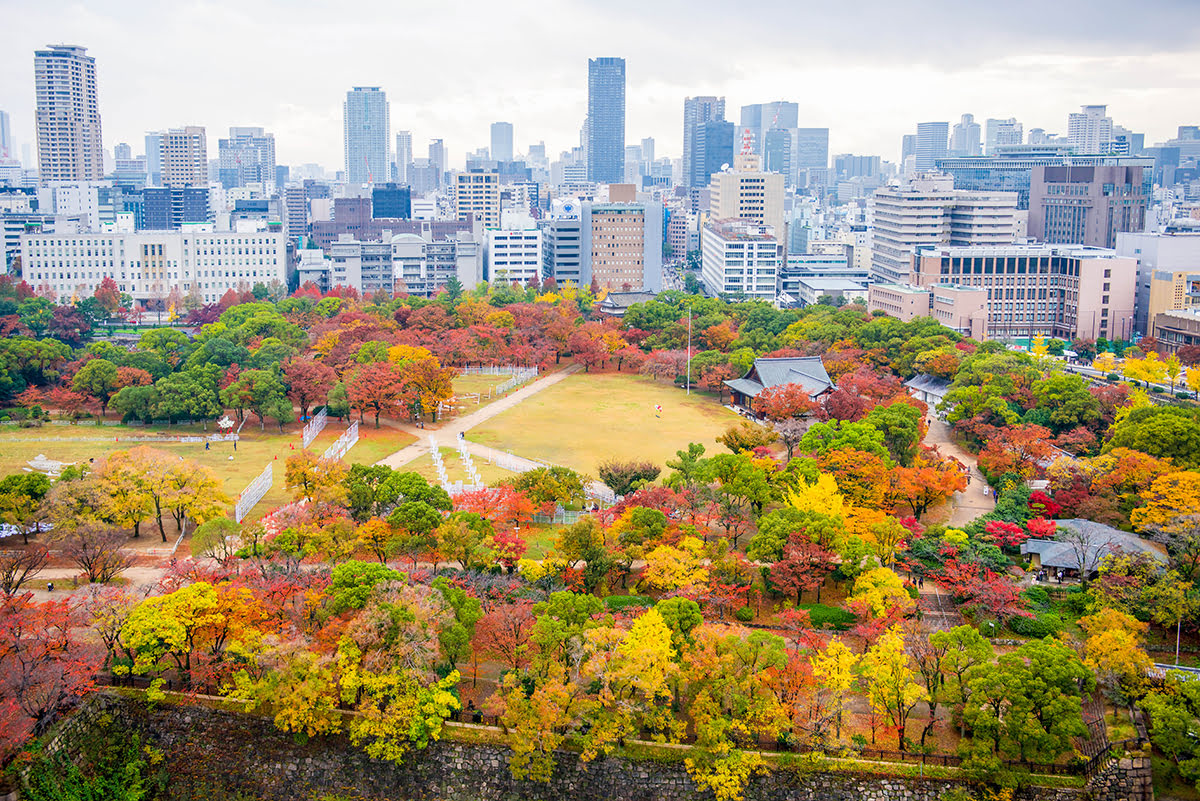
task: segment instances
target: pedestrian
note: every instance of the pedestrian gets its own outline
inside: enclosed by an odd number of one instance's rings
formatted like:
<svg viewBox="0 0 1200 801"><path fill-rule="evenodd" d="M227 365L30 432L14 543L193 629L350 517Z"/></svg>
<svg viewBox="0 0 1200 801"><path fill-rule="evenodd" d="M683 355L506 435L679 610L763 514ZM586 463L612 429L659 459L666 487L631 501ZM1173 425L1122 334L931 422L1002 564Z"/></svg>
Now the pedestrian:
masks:
<svg viewBox="0 0 1200 801"><path fill-rule="evenodd" d="M236 453L237 447L237 442L236 438L233 442L233 449Z"/></svg>
<svg viewBox="0 0 1200 801"><path fill-rule="evenodd" d="M54 590L54 586L53 582L48 582L47 585L47 591L49 592L53 592Z"/></svg>
<svg viewBox="0 0 1200 801"><path fill-rule="evenodd" d="M210 444L207 440L205 443L205 449L206 451L210 450Z"/></svg>
<svg viewBox="0 0 1200 801"><path fill-rule="evenodd" d="M966 482L967 486L970 486L971 479L971 475L969 471L968 471L966 475Z"/></svg>

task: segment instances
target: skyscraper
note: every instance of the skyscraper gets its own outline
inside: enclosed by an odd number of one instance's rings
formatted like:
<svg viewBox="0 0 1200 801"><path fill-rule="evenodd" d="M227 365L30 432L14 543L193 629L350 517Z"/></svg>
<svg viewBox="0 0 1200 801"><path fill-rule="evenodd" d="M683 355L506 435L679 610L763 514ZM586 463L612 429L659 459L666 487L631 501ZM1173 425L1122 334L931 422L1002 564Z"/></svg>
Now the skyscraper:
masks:
<svg viewBox="0 0 1200 801"><path fill-rule="evenodd" d="M436 170L436 186L440 187L444 181L447 168L447 157L443 139L433 139L428 146L428 155L429 165Z"/></svg>
<svg viewBox="0 0 1200 801"><path fill-rule="evenodd" d="M66 45L50 45L47 49L35 51L36 124L39 161L39 177L42 184L53 180L76 181L102 179L104 170L101 137L101 121L98 109L94 58L86 56L86 48Z"/></svg>
<svg viewBox="0 0 1200 801"><path fill-rule="evenodd" d="M986 122L985 137L985 153L989 155L993 154L999 146L1008 145L1018 145L1023 143L1023 125L1014 118L1000 119L988 118Z"/></svg>
<svg viewBox="0 0 1200 801"><path fill-rule="evenodd" d="M173 129L163 132L161 136L161 154L162 184L167 187L208 186L208 167L206 137L206 129L202 126L187 126L180 129Z"/></svg>
<svg viewBox="0 0 1200 801"><path fill-rule="evenodd" d="M0 159L14 158L13 142L11 136L10 118L7 112L0 110Z"/></svg>
<svg viewBox="0 0 1200 801"><path fill-rule="evenodd" d="M229 139L218 139L219 171L219 180L225 188L239 187L251 183L271 184L275 182L275 170L276 164L274 135L265 132L262 127L231 127Z"/></svg>
<svg viewBox="0 0 1200 801"><path fill-rule="evenodd" d="M152 186L162 186L162 141L163 131L148 131L144 137L146 159L147 183Z"/></svg>
<svg viewBox="0 0 1200 801"><path fill-rule="evenodd" d="M949 122L924 122L917 125L916 157L916 170L934 170L936 159L946 158L949 133Z"/></svg>
<svg viewBox="0 0 1200 801"><path fill-rule="evenodd" d="M344 106L345 155L346 175L348 182L358 184L384 182L388 175L389 108L385 92L378 87L355 87L347 94Z"/></svg>
<svg viewBox="0 0 1200 801"><path fill-rule="evenodd" d="M412 135L411 131L397 131L396 136L396 157L394 178L396 182L407 185L409 166L413 161Z"/></svg>
<svg viewBox="0 0 1200 801"><path fill-rule="evenodd" d="M966 157L980 155L981 143L981 126L975 122L972 114L963 114L960 122L953 127L950 144L950 151L953 155Z"/></svg>
<svg viewBox="0 0 1200 801"><path fill-rule="evenodd" d="M1080 113L1071 113L1068 117L1068 142L1080 153L1106 153L1113 139L1113 118L1106 116L1106 105L1083 105Z"/></svg>
<svg viewBox="0 0 1200 801"><path fill-rule="evenodd" d="M587 176L588 180L603 183L620 183L624 176L626 64L624 58L589 58L588 68Z"/></svg>
<svg viewBox="0 0 1200 801"><path fill-rule="evenodd" d="M493 122L490 129L491 138L490 155L491 159L500 162L512 162L514 153L514 134L513 125L508 122Z"/></svg>
<svg viewBox="0 0 1200 801"><path fill-rule="evenodd" d="M711 96L685 97L684 108L683 154L683 172L684 184L688 187L708 185L709 174L704 171L708 160L705 154L704 125L711 121L724 121L725 98ZM653 161L653 153L648 160Z"/></svg>
<svg viewBox="0 0 1200 801"><path fill-rule="evenodd" d="M798 103L784 101L775 101L767 103L741 106L740 128L750 128L753 152L763 156L767 130L776 129L795 130L798 125Z"/></svg>
<svg viewBox="0 0 1200 801"><path fill-rule="evenodd" d="M796 185L804 187L827 184L828 178L829 156L829 128L796 128L794 135L794 144L791 162L797 177Z"/></svg>

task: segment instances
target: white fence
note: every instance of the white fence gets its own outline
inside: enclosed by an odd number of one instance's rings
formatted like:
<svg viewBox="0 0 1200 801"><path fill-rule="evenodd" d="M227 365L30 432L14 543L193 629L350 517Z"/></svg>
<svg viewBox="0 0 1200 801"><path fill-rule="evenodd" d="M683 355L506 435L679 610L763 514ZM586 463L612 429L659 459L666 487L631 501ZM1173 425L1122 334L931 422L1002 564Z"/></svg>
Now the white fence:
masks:
<svg viewBox="0 0 1200 801"><path fill-rule="evenodd" d="M435 436L431 434L429 437L431 459L436 470L439 481L443 488L449 491L450 484L443 460L441 459L440 449Z"/></svg>
<svg viewBox="0 0 1200 801"><path fill-rule="evenodd" d="M355 421L340 438L324 452L323 458L337 460L342 459L349 450L357 443L359 436L359 424Z"/></svg>
<svg viewBox="0 0 1200 801"><path fill-rule="evenodd" d="M460 375L510 375L527 368L510 365L486 365L488 366L465 367L457 368Z"/></svg>
<svg viewBox="0 0 1200 801"><path fill-rule="evenodd" d="M572 525L591 513L588 511L576 511L560 510L551 515L533 515L533 521L538 523L564 525Z"/></svg>
<svg viewBox="0 0 1200 801"><path fill-rule="evenodd" d="M249 483L237 501L235 508L235 519L239 524L249 512L262 498L269 490L273 483L272 464L268 463L263 472Z"/></svg>
<svg viewBox="0 0 1200 801"><path fill-rule="evenodd" d="M302 447L307 448L320 433L325 426L328 420L326 409L323 407L317 414L313 416L305 426L302 433Z"/></svg>
<svg viewBox="0 0 1200 801"><path fill-rule="evenodd" d="M466 447L465 439L459 438L459 453L460 459L471 481L476 485L481 485L484 483L480 476L469 452Z"/></svg>
<svg viewBox="0 0 1200 801"><path fill-rule="evenodd" d="M522 368L514 373L512 377L495 388L495 393L501 394L537 377L538 373L538 368L536 367Z"/></svg>
<svg viewBox="0 0 1200 801"><path fill-rule="evenodd" d="M487 488L486 485L478 484L470 484L460 481L443 485L443 487L449 495L454 496L462 494L466 492L470 492Z"/></svg>

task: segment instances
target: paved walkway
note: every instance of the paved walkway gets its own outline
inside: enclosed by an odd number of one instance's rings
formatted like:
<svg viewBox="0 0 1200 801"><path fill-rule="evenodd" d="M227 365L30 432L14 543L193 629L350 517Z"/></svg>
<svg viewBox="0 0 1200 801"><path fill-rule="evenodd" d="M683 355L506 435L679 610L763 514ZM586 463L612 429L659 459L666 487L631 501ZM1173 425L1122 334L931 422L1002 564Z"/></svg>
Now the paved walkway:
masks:
<svg viewBox="0 0 1200 801"><path fill-rule="evenodd" d="M416 442L380 460L377 464L398 468L430 452L430 439L432 435L438 444L457 447L458 435L467 431L511 408L545 389L558 383L570 375L582 369L577 363L538 379L508 395L484 406L473 413L453 419L435 428L421 428L405 423L394 423L394 427L417 438ZM468 449L475 453L478 446L468 442Z"/></svg>
<svg viewBox="0 0 1200 801"><path fill-rule="evenodd" d="M995 507L995 501L984 477L978 469L976 456L968 452L954 441L951 428L947 423L934 417L928 418L929 427L925 442L930 445L936 445L942 454L956 459L968 468L969 483L965 491L956 494L952 502L952 508L947 524L955 527L965 525L979 516L992 511Z"/></svg>

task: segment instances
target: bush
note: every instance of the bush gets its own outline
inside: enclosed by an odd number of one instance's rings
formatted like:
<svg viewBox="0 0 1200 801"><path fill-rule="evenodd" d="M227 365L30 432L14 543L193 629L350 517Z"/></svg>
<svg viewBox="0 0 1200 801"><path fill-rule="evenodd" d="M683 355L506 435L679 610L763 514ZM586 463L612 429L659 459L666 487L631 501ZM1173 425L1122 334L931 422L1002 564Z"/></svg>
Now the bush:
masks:
<svg viewBox="0 0 1200 801"><path fill-rule="evenodd" d="M1151 386L1151 392L1155 394L1161 394L1165 392L1164 388L1157 385Z"/></svg>
<svg viewBox="0 0 1200 801"><path fill-rule="evenodd" d="M1190 393L1186 392L1175 392L1175 398L1183 400L1187 400L1191 397Z"/></svg>
<svg viewBox="0 0 1200 801"><path fill-rule="evenodd" d="M648 608L654 605L654 599L645 596L631 595L613 595L604 599L606 607L609 611L620 611L629 608Z"/></svg>
<svg viewBox="0 0 1200 801"><path fill-rule="evenodd" d="M1031 605L1041 608L1047 608L1050 604L1051 600L1049 594L1045 588L1038 586L1033 586L1021 592L1021 596L1025 598Z"/></svg>
<svg viewBox="0 0 1200 801"><path fill-rule="evenodd" d="M808 612L814 628L844 631L849 629L854 625L855 619L854 615L844 609L817 603L803 603L796 607Z"/></svg>
<svg viewBox="0 0 1200 801"><path fill-rule="evenodd" d="M1009 628L1014 632L1021 635L1039 639L1053 635L1062 630L1065 624L1061 617L1054 613L1047 612L1039 614L1032 618L1020 617L1013 617L1008 624Z"/></svg>
<svg viewBox="0 0 1200 801"><path fill-rule="evenodd" d="M734 615L737 620L744 623L750 622L754 616L753 610L748 605L737 609Z"/></svg>
<svg viewBox="0 0 1200 801"><path fill-rule="evenodd" d="M1119 374L1114 372L1107 374L1106 378L1110 381L1116 381L1120 380Z"/></svg>

